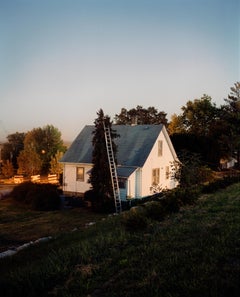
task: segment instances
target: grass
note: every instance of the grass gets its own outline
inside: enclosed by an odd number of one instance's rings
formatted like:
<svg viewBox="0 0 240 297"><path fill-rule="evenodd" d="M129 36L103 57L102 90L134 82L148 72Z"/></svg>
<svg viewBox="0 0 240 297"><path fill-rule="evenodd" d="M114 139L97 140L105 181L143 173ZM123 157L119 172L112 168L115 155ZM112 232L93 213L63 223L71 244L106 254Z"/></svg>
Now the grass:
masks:
<svg viewBox="0 0 240 297"><path fill-rule="evenodd" d="M75 229L82 229L87 223L99 220L107 215L93 213L87 209L79 208L57 211L50 211L46 212L42 211L33 211L17 203L10 198L8 199L0 200L0 252L8 249L9 247L16 246L35 240L42 237L51 236L56 236L63 233L67 233Z"/></svg>
<svg viewBox="0 0 240 297"><path fill-rule="evenodd" d="M214 194L201 196L196 205L182 208L179 213L168 216L163 222L148 220L147 226L139 231L127 231L122 223L123 216L113 216L90 227L73 232L63 233L57 231L53 240L28 248L9 258L2 259L0 263L0 278L1 296L89 296L93 297L104 296L108 297L159 296L163 297L198 296L210 297L238 296L240 292L239 280L240 272L240 184L236 184ZM40 214L35 211L36 221L46 216L54 217L52 221L56 222L58 216L65 215L61 213ZM71 221L71 214L75 215L74 211L66 213L66 221ZM15 214L18 222L24 221L24 215ZM29 213L28 218L33 221L34 213ZM14 206L5 206L14 212ZM58 227L60 229L61 222L60 217Z"/></svg>

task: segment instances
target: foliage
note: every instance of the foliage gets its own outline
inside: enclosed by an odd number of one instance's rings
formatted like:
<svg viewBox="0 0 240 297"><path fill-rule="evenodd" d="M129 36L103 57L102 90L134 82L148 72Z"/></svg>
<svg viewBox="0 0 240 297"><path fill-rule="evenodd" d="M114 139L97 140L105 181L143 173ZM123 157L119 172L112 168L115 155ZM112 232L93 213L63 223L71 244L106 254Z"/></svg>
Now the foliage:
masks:
<svg viewBox="0 0 240 297"><path fill-rule="evenodd" d="M196 155L201 161L201 165L209 167L215 169L219 167L219 163L221 155L220 149L219 147L218 138L211 137L207 136L202 136L194 134L188 133L180 133L171 135L171 140L178 156L181 160L184 151L184 158L188 151L190 155Z"/></svg>
<svg viewBox="0 0 240 297"><path fill-rule="evenodd" d="M124 227L125 227L127 231L141 231L147 227L147 221L146 212L142 206L138 206L131 208L130 211L123 213L122 218L122 223Z"/></svg>
<svg viewBox="0 0 240 297"><path fill-rule="evenodd" d="M186 132L191 133L196 135L207 136L208 136L212 128L214 121L217 120L217 108L215 104L211 101L211 97L205 94L199 99L195 99L194 101L188 101L185 106L182 107L183 112L182 115L183 121L185 128Z"/></svg>
<svg viewBox="0 0 240 297"><path fill-rule="evenodd" d="M36 128L27 133L24 140L24 151L28 151L30 148L35 151L41 160L41 172L46 173L49 171L51 158L56 155L58 151L61 152L65 152L66 148L63 143L63 141L61 138L61 133L58 129L51 125L48 125L42 128Z"/></svg>
<svg viewBox="0 0 240 297"><path fill-rule="evenodd" d="M63 156L63 152L57 151L57 153L53 156L51 157L50 164L50 173L53 174L57 174L58 178L60 177L60 176L63 172L63 163L62 165L59 161Z"/></svg>
<svg viewBox="0 0 240 297"><path fill-rule="evenodd" d="M26 205L28 205L34 210L47 211L59 209L61 201L60 198L56 185L48 184L35 184L30 182L27 182L20 184L15 187L14 188L11 194L12 197L17 201Z"/></svg>
<svg viewBox="0 0 240 297"><path fill-rule="evenodd" d="M174 114L171 116L171 120L167 128L169 135L176 134L181 134L186 133L186 130L184 124L184 120L182 116L180 115Z"/></svg>
<svg viewBox="0 0 240 297"><path fill-rule="evenodd" d="M240 166L240 96L240 82L237 82L230 88L231 92L225 100L226 104L221 106L218 109L212 101L211 97L207 95L203 95L200 99L196 99L192 101L188 101L185 106L181 107L183 112L179 115L173 115L172 120L169 125L168 129L171 136L181 134L181 135L188 134L192 135L197 139L201 138L199 150L203 161L205 161L208 166L216 168L221 158L235 157L238 161L238 166ZM197 151L187 146L183 148L193 152ZM185 142L182 138L182 146L185 146ZM192 143L194 148L197 146ZM186 136L184 136L184 137L186 141Z"/></svg>
<svg viewBox="0 0 240 297"><path fill-rule="evenodd" d="M93 211L105 213L111 213L115 212L115 204L113 199L110 198L112 197L103 197L92 189L90 189L84 193L84 201L88 201L91 202L91 207Z"/></svg>
<svg viewBox="0 0 240 297"><path fill-rule="evenodd" d="M18 173L21 174L25 174L29 176L37 174L40 172L42 165L42 161L39 155L36 151L34 147L30 146L25 146L24 150L21 151L17 159L18 163Z"/></svg>
<svg viewBox="0 0 240 297"><path fill-rule="evenodd" d="M165 206L163 202L163 201L167 199L163 199L162 201L155 201L147 202L143 205L146 210L146 216L151 219L154 220L160 221L164 220L164 219L168 213L166 210Z"/></svg>
<svg viewBox="0 0 240 297"><path fill-rule="evenodd" d="M201 161L199 154L190 152L191 151L183 150L178 154L180 161L177 161L173 162L171 166L175 169L171 171L173 175L174 176L170 177L176 179L179 183L180 187L185 188L200 184L204 182L206 177L202 174L203 172Z"/></svg>
<svg viewBox="0 0 240 297"><path fill-rule="evenodd" d="M225 128L224 132L224 137L220 137L223 143L223 147L227 147L229 152L228 156L232 157L235 156L238 162L238 166L240 169L240 82L236 82L233 87L230 88L231 91L229 95L228 94L228 99L224 99L227 103L228 104L222 107L222 111L224 112L222 118L222 124Z"/></svg>
<svg viewBox="0 0 240 297"><path fill-rule="evenodd" d="M9 178L13 176L14 174L14 168L12 163L8 160L4 161L2 165L1 170L2 175L6 178Z"/></svg>
<svg viewBox="0 0 240 297"><path fill-rule="evenodd" d="M232 184L240 182L240 174L239 174L235 176L224 176L223 178L217 179L206 184L202 187L202 193L213 193L220 189L223 189L227 187Z"/></svg>
<svg viewBox="0 0 240 297"><path fill-rule="evenodd" d="M112 129L112 124L109 116L105 116L101 108L97 114L99 116L94 120L95 128L93 133L93 137L92 141L93 145L92 161L93 165L89 181L91 183L93 191L95 194L96 199L95 204L101 210L104 204L112 204L113 198L113 192L109 167L105 138L104 130L104 126L110 128L114 158L117 164L116 155L117 148L114 142L114 138L118 136Z"/></svg>
<svg viewBox="0 0 240 297"><path fill-rule="evenodd" d="M115 117L115 123L119 125L127 125L136 124L140 125L151 124L162 124L167 125L167 122L166 113L162 111L158 112L158 110L157 109L153 107L149 107L146 109L139 105L135 108L133 108L129 110L122 108L120 114L116 114Z"/></svg>
<svg viewBox="0 0 240 297"><path fill-rule="evenodd" d="M59 152L65 152L66 148L63 144L61 137L61 133L58 129L51 125L48 125L42 128L35 128L27 133L18 133L7 135L8 142L3 144L2 155L2 160L10 160L16 170L17 168L19 172L23 172L28 174L43 173L49 173L51 158L54 157Z"/></svg>
<svg viewBox="0 0 240 297"><path fill-rule="evenodd" d="M166 211L171 213L172 212L177 212L180 208L181 207L187 205L191 205L195 204L201 193L201 188L199 187L195 187L191 186L193 187L184 187L186 188L179 187L167 192L166 194L166 198L163 202L166 208Z"/></svg>
<svg viewBox="0 0 240 297"><path fill-rule="evenodd" d="M3 146L1 153L2 159L5 161L9 160L12 164L15 170L16 168L17 170L17 158L18 156L22 149L23 151L24 143L25 133L21 133L17 132L16 133L8 135L7 138L8 142L4 143Z"/></svg>

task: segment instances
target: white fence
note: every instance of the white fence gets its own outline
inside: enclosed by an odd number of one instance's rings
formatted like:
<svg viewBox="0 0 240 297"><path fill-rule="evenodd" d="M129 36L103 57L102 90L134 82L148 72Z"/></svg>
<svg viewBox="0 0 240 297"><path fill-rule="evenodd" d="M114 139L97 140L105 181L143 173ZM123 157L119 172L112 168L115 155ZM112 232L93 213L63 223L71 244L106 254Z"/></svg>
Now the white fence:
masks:
<svg viewBox="0 0 240 297"><path fill-rule="evenodd" d="M58 184L59 183L58 179L57 174L48 174L48 182L52 184Z"/></svg>
<svg viewBox="0 0 240 297"><path fill-rule="evenodd" d="M25 180L24 179L23 175L15 175L13 179L14 183L17 184L21 183Z"/></svg>
<svg viewBox="0 0 240 297"><path fill-rule="evenodd" d="M40 175L32 175L31 178L31 182L36 183L40 183Z"/></svg>

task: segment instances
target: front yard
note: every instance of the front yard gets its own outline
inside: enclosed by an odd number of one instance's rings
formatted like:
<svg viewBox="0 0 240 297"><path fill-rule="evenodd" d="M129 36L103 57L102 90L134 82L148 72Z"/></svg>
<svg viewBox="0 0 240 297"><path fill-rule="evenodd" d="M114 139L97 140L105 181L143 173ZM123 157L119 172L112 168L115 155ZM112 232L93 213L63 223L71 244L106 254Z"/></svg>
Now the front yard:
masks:
<svg viewBox="0 0 240 297"><path fill-rule="evenodd" d="M179 213L167 216L165 220L161 222L149 219L147 225L141 230L127 231L124 225L124 215L109 217L103 221L101 216L82 209L42 213L29 211L19 208L8 200L0 202L1 239L16 241L27 241L45 235L56 235L52 240L23 250L12 257L8 257L0 260L0 278L1 296L5 297L14 296L32 297L37 296L96 297L100 296L109 297L159 297L200 297L223 297L228 296L237 297L240 293L240 184L238 183L212 194L202 195L194 206L188 206L181 208ZM85 224L91 221L98 222L92 226L85 228Z"/></svg>

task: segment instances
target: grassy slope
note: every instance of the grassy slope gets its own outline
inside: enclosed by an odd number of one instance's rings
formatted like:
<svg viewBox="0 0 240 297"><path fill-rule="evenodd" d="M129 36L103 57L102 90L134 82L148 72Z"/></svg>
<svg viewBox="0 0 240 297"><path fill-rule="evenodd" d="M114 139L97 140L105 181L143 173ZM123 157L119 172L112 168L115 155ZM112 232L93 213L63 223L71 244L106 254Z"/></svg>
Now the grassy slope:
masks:
<svg viewBox="0 0 240 297"><path fill-rule="evenodd" d="M0 252L6 250L10 247L20 245L45 236L54 236L60 234L69 232L74 229L82 229L85 225L87 223L101 219L105 215L95 214L88 210L81 208L77 208L69 210L44 212L42 211L35 211L29 210L13 201L12 199L6 199L1 201L0 202Z"/></svg>
<svg viewBox="0 0 240 297"><path fill-rule="evenodd" d="M1 260L0 265L0 286L2 290L2 296L107 296L111 297L146 296L217 296L238 296L240 292L239 282L240 268L240 184L235 184L226 190L217 192L216 194L203 196L198 202L196 206L183 209L177 214L169 217L163 222L150 221L146 229L138 232L129 232L124 229L121 223L122 217L113 217L99 223L83 231L77 231L57 237L50 242L29 248L20 252L14 257Z"/></svg>

